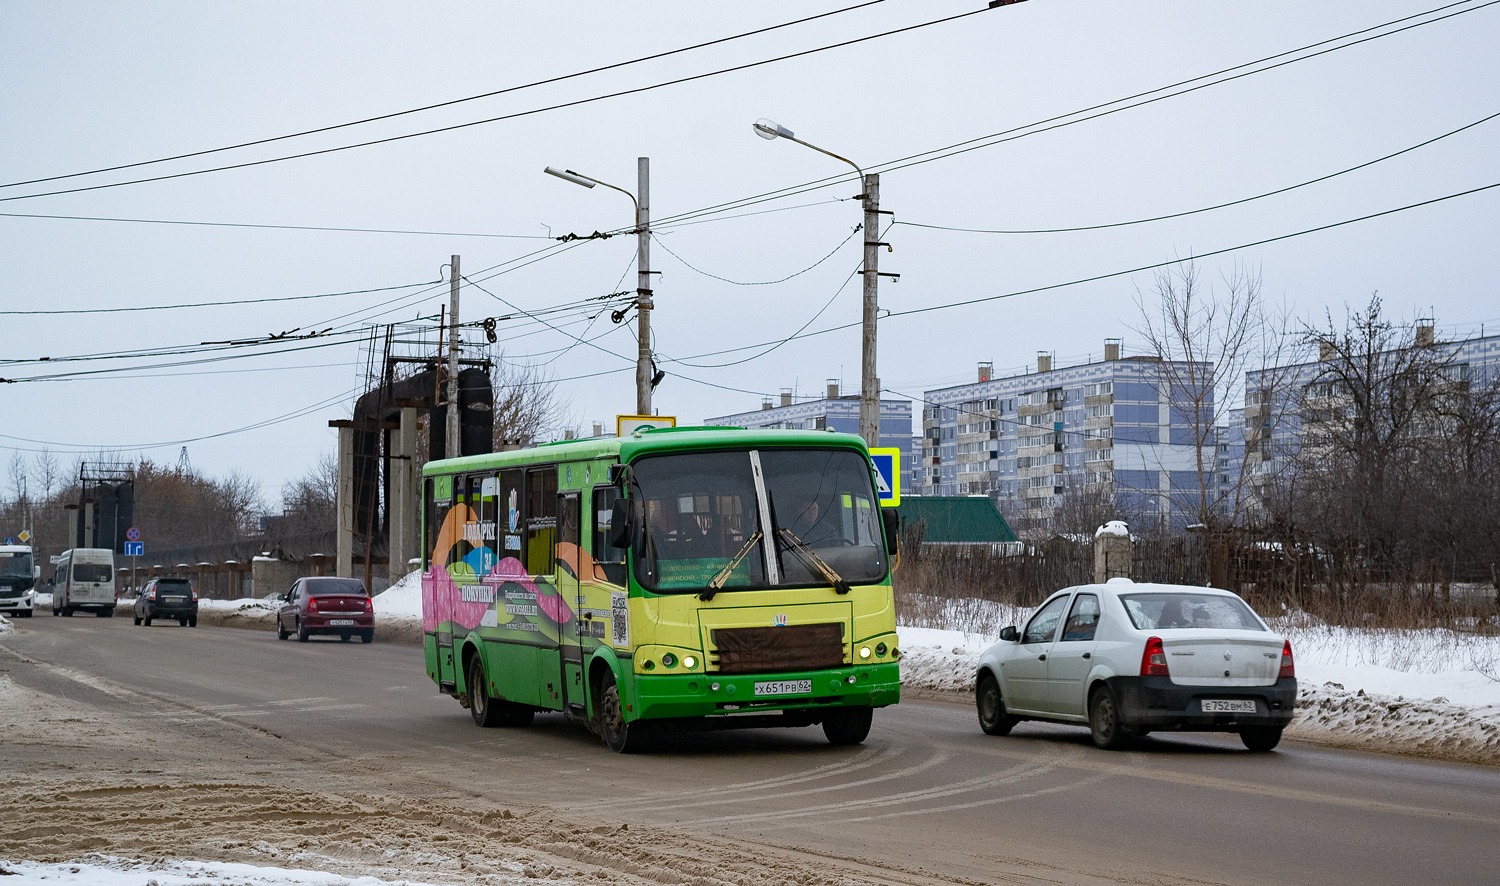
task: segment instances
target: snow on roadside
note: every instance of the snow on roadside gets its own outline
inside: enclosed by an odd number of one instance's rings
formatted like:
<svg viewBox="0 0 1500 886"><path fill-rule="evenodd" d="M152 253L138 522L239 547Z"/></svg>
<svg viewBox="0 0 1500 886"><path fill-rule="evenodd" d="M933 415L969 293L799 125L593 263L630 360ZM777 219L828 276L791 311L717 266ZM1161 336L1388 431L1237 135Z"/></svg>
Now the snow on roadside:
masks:
<svg viewBox="0 0 1500 886"><path fill-rule="evenodd" d="M0 860L0 876L5 876L5 886L150 886L305 886L433 886L425 881L398 880L393 881L371 876L346 876L325 872L260 866L240 863L160 860L151 863L102 855L91 855L80 861L55 864L43 864ZM517 874L513 882L522 882L525 878Z"/></svg>
<svg viewBox="0 0 1500 886"><path fill-rule="evenodd" d="M396 617L407 616L415 618L420 621L422 614L421 579L422 573L419 569L408 574L383 592L373 597L372 601L377 617Z"/></svg>
<svg viewBox="0 0 1500 886"><path fill-rule="evenodd" d="M10 620L3 616L0 616L0 634L4 634L12 632L15 629Z"/></svg>

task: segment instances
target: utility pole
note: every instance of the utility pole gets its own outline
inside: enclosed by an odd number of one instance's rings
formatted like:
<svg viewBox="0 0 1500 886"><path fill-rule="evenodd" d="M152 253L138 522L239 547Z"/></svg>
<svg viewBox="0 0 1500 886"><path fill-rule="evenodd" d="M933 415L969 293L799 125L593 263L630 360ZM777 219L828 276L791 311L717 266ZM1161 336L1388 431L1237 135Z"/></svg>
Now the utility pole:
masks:
<svg viewBox="0 0 1500 886"><path fill-rule="evenodd" d="M641 156L638 160L638 188L636 224L638 239L638 356L636 370L637 404L637 415L652 415L652 366L650 331L650 312L654 308L649 255L649 158Z"/></svg>
<svg viewBox="0 0 1500 886"><path fill-rule="evenodd" d="M449 344L447 397L448 401L445 444L445 458L455 458L461 453L459 399L458 366L460 344L459 321L460 255L452 255L450 273Z"/></svg>
<svg viewBox="0 0 1500 886"><path fill-rule="evenodd" d="M864 213L863 230L864 242L861 389L859 417L859 432L868 447L879 446L879 381L876 375L876 350L878 307L878 253L880 232L879 213L879 174L863 174L864 191L862 198Z"/></svg>

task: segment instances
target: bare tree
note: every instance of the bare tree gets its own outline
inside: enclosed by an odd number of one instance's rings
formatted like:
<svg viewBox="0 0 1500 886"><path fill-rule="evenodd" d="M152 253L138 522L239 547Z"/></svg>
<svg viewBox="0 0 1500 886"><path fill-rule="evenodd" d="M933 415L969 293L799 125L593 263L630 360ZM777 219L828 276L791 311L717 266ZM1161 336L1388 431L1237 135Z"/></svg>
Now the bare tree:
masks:
<svg viewBox="0 0 1500 886"><path fill-rule="evenodd" d="M496 363L497 369L493 384L495 396L493 434L496 447L509 443L527 446L561 436L565 429L570 429L572 422L567 414L570 404L558 391L557 384L547 372L539 366L503 360L503 355Z"/></svg>

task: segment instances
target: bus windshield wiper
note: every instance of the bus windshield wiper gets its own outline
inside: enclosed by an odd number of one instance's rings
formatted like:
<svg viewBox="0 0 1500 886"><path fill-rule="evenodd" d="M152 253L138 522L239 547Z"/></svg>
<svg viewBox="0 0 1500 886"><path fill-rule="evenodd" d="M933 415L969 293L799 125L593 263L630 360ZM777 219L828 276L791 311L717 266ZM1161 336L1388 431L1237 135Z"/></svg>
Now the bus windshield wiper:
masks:
<svg viewBox="0 0 1500 886"><path fill-rule="evenodd" d="M748 553L762 538L761 530L756 530L746 541L742 547L731 560L710 582L708 588L698 595L701 600L710 601L729 579L734 569Z"/></svg>
<svg viewBox="0 0 1500 886"><path fill-rule="evenodd" d="M783 527L779 529L780 535L785 539L790 549L795 552L827 581L840 595L849 593L850 587L844 579L805 542L792 533L789 529Z"/></svg>

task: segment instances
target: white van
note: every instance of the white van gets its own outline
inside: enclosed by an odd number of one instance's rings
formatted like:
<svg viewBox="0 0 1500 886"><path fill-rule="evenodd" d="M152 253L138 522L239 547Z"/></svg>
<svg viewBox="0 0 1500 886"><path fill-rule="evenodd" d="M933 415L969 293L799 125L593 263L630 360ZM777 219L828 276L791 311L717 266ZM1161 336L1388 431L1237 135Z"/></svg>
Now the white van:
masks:
<svg viewBox="0 0 1500 886"><path fill-rule="evenodd" d="M52 607L52 615L72 616L78 610L94 611L99 617L112 617L115 609L115 575L113 555L111 549L79 548L66 551L57 557Z"/></svg>

